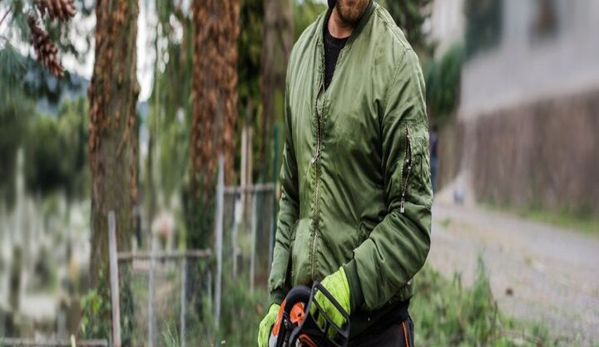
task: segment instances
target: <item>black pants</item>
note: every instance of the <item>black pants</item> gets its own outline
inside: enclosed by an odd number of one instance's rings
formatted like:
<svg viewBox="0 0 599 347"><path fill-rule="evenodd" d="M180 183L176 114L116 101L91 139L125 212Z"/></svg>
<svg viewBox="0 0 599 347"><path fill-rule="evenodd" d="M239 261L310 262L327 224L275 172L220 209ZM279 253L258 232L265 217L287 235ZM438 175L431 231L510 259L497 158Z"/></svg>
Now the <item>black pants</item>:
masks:
<svg viewBox="0 0 599 347"><path fill-rule="evenodd" d="M349 342L349 347L368 347L372 346L383 347L414 347L414 325L412 320L409 318L401 323L397 323L393 324L388 327L381 330L363 334L361 337L354 341Z"/></svg>

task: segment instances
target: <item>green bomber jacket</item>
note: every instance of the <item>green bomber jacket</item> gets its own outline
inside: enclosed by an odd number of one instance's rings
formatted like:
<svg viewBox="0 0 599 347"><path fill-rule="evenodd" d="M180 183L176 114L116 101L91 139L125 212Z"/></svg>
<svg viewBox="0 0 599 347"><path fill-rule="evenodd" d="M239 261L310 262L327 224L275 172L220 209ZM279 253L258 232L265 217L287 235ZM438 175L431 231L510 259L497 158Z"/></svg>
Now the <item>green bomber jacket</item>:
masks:
<svg viewBox="0 0 599 347"><path fill-rule="evenodd" d="M331 84L324 90L324 52L323 31L327 16L325 12L306 29L293 47L287 72L285 106L286 139L280 176L281 198L269 284L273 301L281 302L289 288L299 284L310 285L343 267L348 278L353 316L368 316L410 298L413 293L412 278L424 265L430 246L432 191L431 187L428 142L428 122L426 113L424 80L417 56L387 11L372 1L339 56Z"/></svg>

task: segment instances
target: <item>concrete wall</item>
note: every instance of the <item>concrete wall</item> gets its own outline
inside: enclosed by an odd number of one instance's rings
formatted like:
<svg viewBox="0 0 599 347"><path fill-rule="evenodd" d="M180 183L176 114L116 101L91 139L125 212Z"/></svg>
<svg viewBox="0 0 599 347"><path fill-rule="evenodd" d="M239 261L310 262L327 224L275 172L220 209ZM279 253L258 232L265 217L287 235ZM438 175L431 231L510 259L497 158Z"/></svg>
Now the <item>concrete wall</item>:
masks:
<svg viewBox="0 0 599 347"><path fill-rule="evenodd" d="M599 90L579 95L541 101L523 107L504 109L482 115L473 121L460 121L465 130L464 147L469 154L465 166L470 170L475 193L480 200L503 204L518 208L535 207L555 211L568 211L572 213L599 213Z"/></svg>
<svg viewBox="0 0 599 347"><path fill-rule="evenodd" d="M599 87L599 45L596 37L599 32L599 1L591 0L555 1L556 28L552 35L540 36L535 26L539 16L539 1L505 0L503 8L503 27L501 43L498 48L479 55L465 64L462 76L462 87L460 117L465 119L473 118L502 109L521 106L549 98L580 93Z"/></svg>
<svg viewBox="0 0 599 347"><path fill-rule="evenodd" d="M467 173L477 199L509 205L516 208L536 207L556 211L599 213L599 31L599 0L552 0L554 24L549 32L539 30L543 17L543 0L504 0L502 8L502 33L500 44L494 49L477 55L466 63L463 69L461 98L458 120L444 129L440 135L440 187L449 183L460 173ZM432 36L447 46L464 33L463 0L435 0L432 22Z"/></svg>

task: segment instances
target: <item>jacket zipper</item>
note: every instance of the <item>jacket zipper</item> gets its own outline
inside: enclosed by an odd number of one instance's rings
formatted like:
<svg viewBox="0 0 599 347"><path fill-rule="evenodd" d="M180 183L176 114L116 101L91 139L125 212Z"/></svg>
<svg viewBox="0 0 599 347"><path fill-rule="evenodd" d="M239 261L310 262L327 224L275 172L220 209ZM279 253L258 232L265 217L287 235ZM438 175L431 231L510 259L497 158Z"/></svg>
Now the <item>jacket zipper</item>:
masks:
<svg viewBox="0 0 599 347"><path fill-rule="evenodd" d="M311 275L313 281L315 277L315 268L316 256L315 256L319 225L319 189L320 171L319 162L321 154L321 139L322 135L321 131L321 116L318 105L316 106L317 126L317 141L316 150L314 155L311 161L314 166L315 174L315 188L314 211L314 233L311 252L312 257L311 270Z"/></svg>
<svg viewBox="0 0 599 347"><path fill-rule="evenodd" d="M405 201L409 180L410 175L412 167L412 143L410 137L410 133L409 128L410 127L406 126L406 148L408 153L406 155L406 162L403 166L407 165L407 173L405 178L401 195L400 208L400 212L402 215L405 211Z"/></svg>
<svg viewBox="0 0 599 347"><path fill-rule="evenodd" d="M316 244L318 235L319 223L319 180L320 178L319 165L318 161L320 160L321 152L321 108L319 111L319 101L324 91L324 69L325 71L324 62L324 47L321 41L320 47L322 54L320 63L321 75L321 80L319 84L319 89L315 106L317 125L317 141L314 155L311 160L311 164L314 166L315 174L314 209L313 222L314 233L310 252L311 260L311 277L313 281L315 277L316 249Z"/></svg>
<svg viewBox="0 0 599 347"><path fill-rule="evenodd" d="M317 141L315 153L311 160L311 164L314 165L315 173L315 188L314 211L314 234L312 244L311 255L312 259L311 264L311 276L313 281L315 278L316 248L316 244L318 236L319 224L319 194L320 164L322 141L322 101L319 108L319 101L325 92L324 87L324 66L320 66L323 72L322 80L320 86L316 104L317 130ZM335 65L335 69L337 69L347 45L340 52ZM321 65L324 65L324 47L321 47L323 54L321 62Z"/></svg>

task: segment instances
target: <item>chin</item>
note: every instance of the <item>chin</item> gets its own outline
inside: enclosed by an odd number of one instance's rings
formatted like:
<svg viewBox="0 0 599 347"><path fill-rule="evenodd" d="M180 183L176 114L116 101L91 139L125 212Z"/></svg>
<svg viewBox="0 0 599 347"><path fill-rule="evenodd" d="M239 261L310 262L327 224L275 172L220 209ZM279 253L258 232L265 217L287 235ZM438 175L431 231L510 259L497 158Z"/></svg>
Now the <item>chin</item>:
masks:
<svg viewBox="0 0 599 347"><path fill-rule="evenodd" d="M361 17L359 12L354 9L349 10L351 11L346 12L340 11L340 16L343 21L350 24L355 24L359 21L360 17Z"/></svg>
<svg viewBox="0 0 599 347"><path fill-rule="evenodd" d="M358 22L366 8L367 1L362 2L355 0L344 0L346 1L338 0L337 4L339 15L342 20L347 23L354 24Z"/></svg>

